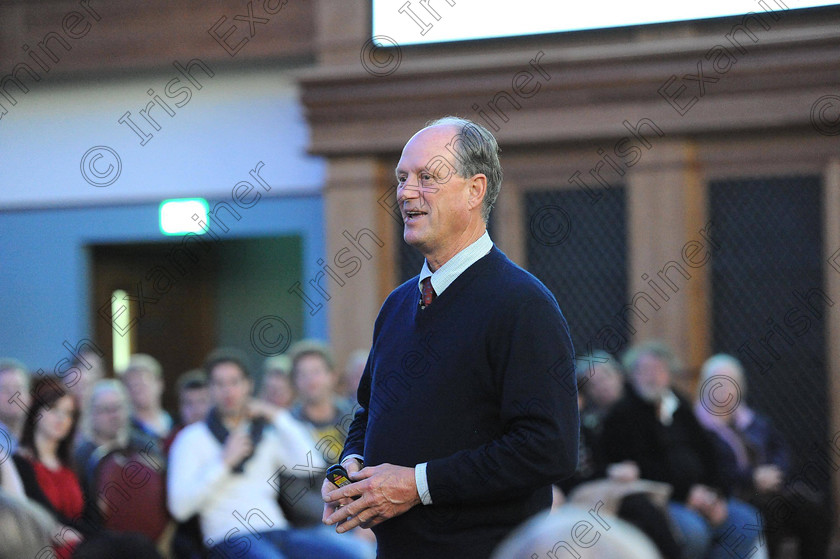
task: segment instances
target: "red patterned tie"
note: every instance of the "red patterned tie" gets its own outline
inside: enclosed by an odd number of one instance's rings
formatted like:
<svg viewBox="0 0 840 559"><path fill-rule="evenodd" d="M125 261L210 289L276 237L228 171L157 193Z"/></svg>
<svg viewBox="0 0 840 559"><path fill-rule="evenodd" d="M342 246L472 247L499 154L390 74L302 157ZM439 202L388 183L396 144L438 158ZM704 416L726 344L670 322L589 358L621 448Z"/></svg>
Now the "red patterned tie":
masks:
<svg viewBox="0 0 840 559"><path fill-rule="evenodd" d="M433 288L431 284L431 277L427 277L421 281L422 291L422 306L425 307L431 304L434 299L436 295Z"/></svg>

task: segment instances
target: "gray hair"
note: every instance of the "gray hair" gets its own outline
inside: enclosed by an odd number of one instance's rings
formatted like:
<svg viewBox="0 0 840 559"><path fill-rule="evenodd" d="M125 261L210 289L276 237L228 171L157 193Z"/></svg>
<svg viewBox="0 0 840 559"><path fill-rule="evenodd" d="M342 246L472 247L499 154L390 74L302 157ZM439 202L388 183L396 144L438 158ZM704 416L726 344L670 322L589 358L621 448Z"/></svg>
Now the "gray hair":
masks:
<svg viewBox="0 0 840 559"><path fill-rule="evenodd" d="M425 128L441 125L450 125L459 129L458 135L446 146L455 158L456 171L461 177L468 178L478 174L484 174L487 178L487 185L481 211L482 218L488 222L491 211L500 191L503 177L502 170L498 155L500 151L497 141L491 132L482 126L464 118L453 116L446 116L426 123Z"/></svg>
<svg viewBox="0 0 840 559"><path fill-rule="evenodd" d="M119 376L124 377L128 374L137 371L147 371L153 374L156 379L163 379L163 370L159 361L150 355L141 353L137 353L130 356L128 365L123 372L121 371Z"/></svg>
<svg viewBox="0 0 840 559"><path fill-rule="evenodd" d="M669 372L674 376L682 372L682 364L670 347L663 342L658 340L651 340L633 346L626 351L622 358L622 363L627 372L631 374L635 374L638 363L643 356L650 355L664 362Z"/></svg>
<svg viewBox="0 0 840 559"><path fill-rule="evenodd" d="M0 559L15 559L39 556L46 549L51 549L51 539L59 526L43 508L36 504L27 500L18 500L0 490L0 540L2 544L0 548Z"/></svg>
<svg viewBox="0 0 840 559"><path fill-rule="evenodd" d="M735 371L737 377L735 380L743 396L746 391L746 381L745 372L742 364L738 359L731 355L723 353L719 353L714 355L706 360L701 367L701 384L717 374L718 369L722 366L731 366Z"/></svg>
<svg viewBox="0 0 840 559"><path fill-rule="evenodd" d="M614 516L598 516L596 520L586 508L570 505L565 505L551 514L539 514L514 531L495 551L490 559L554 559L574 545L573 540L576 528L584 520L590 527L590 546L575 548L580 559L661 559L661 556L653 544L641 531L630 524Z"/></svg>
<svg viewBox="0 0 840 559"><path fill-rule="evenodd" d="M94 384L90 392L87 403L85 412L82 416L82 433L89 440L94 441L93 423L94 407L95 401L104 394L109 393L116 393L120 398L125 408L125 414L127 419L131 413L131 403L130 398L124 383L116 379L101 379ZM127 421L120 433L118 433L116 442L117 448L122 448L127 447L130 439L130 426Z"/></svg>
<svg viewBox="0 0 840 559"><path fill-rule="evenodd" d="M18 372L24 380L26 390L28 391L31 383L31 379L30 374L26 366L19 360L12 358L0 358L0 374L7 372Z"/></svg>

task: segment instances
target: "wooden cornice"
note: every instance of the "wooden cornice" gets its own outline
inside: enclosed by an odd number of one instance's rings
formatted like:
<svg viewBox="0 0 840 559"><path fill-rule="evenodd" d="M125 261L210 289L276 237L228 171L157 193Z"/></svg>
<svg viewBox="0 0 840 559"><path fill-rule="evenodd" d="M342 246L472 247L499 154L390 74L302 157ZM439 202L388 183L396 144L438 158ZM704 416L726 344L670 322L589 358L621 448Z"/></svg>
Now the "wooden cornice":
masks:
<svg viewBox="0 0 840 559"><path fill-rule="evenodd" d="M765 15L769 30L752 23L757 42L739 34L744 53L725 39L738 20L727 19L692 28L693 32L641 38L617 32L612 40L593 39L592 44L581 44L580 37L544 36L515 41L486 41L478 51L475 44L454 44L425 48L403 48L389 52L402 58L398 67L388 76L371 75L362 64L317 67L299 74L303 100L311 130L310 152L321 155L392 154L400 150L407 136L430 118L454 113L481 121L474 106L478 106L498 124L497 137L509 147L619 138L627 134L622 122L649 118L673 136L808 127L810 105L821 95L840 91L840 28L828 18L808 19L782 13L778 22ZM669 92L685 84L686 90L677 101L683 104L696 95L699 101L682 115L658 92L672 75L677 77ZM512 95L512 79L521 71L530 71L541 89L527 99ZM738 59L725 74L715 73L706 55L716 44L724 47ZM497 105L509 119L506 123L487 107L502 90L520 104L518 109L501 99ZM683 78L696 72L700 61L706 78L717 78L716 83L705 83L705 95L699 96L699 82ZM541 52L540 64L549 78L545 79L528 63ZM387 60L384 50L377 60ZM833 10L836 22L840 10Z"/></svg>

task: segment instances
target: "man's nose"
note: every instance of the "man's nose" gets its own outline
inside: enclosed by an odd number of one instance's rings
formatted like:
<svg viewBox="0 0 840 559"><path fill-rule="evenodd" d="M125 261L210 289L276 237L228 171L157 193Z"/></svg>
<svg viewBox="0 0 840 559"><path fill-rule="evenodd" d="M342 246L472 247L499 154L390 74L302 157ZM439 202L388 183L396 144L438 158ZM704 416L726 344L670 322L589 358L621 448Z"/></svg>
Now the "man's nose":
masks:
<svg viewBox="0 0 840 559"><path fill-rule="evenodd" d="M398 188L397 197L398 201L417 198L420 194L419 182L415 179L412 181L409 177L403 185Z"/></svg>

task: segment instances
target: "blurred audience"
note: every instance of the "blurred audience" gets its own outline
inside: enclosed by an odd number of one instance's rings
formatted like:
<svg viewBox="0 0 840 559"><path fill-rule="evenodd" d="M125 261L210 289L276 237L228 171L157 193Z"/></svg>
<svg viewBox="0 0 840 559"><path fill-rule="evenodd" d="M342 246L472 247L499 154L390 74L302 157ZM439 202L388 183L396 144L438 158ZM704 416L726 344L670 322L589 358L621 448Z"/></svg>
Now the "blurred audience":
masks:
<svg viewBox="0 0 840 559"><path fill-rule="evenodd" d="M12 459L7 455L0 455L0 492L8 496L18 498L25 498L25 494L22 482Z"/></svg>
<svg viewBox="0 0 840 559"><path fill-rule="evenodd" d="M179 433L187 426L205 420L211 407L210 391L207 376L203 369L193 369L182 374L176 382L178 393L180 423L172 430L165 446L167 453L171 448L172 443ZM176 559L200 559L207 556L207 552L203 543L199 519L197 514L182 522L178 522L171 542L171 554Z"/></svg>
<svg viewBox="0 0 840 559"><path fill-rule="evenodd" d="M661 555L647 537L635 527L615 517L599 514L596 510L573 506L566 506L551 515L537 515L509 535L494 552L490 559L532 559L570 557L578 559L661 559Z"/></svg>
<svg viewBox="0 0 840 559"><path fill-rule="evenodd" d="M369 353L368 349L357 349L352 352L348 358L344 369L344 373L340 380L338 392L345 398L353 404L357 404L357 392L360 381L366 365Z"/></svg>
<svg viewBox="0 0 840 559"><path fill-rule="evenodd" d="M173 427L173 422L170 416L162 407L162 396L164 387L162 366L154 357L146 354L135 354L130 357L128 366L121 375L121 379L125 383L132 405L131 427L133 431L154 443L155 447L162 452L164 442Z"/></svg>
<svg viewBox="0 0 840 559"><path fill-rule="evenodd" d="M352 403L338 395L337 388L339 379L330 349L325 344L312 340L303 340L294 344L289 351L292 361L292 377L298 396L298 400L291 410L294 417L308 426L316 443L316 447L321 453L325 462L329 464L337 462L341 452L354 411Z"/></svg>
<svg viewBox="0 0 840 559"><path fill-rule="evenodd" d="M58 526L54 519L42 508L24 499L16 498L9 495L0 490L0 559L37 559L45 557L54 557L51 548L51 537L58 532Z"/></svg>
<svg viewBox="0 0 840 559"><path fill-rule="evenodd" d="M311 468L322 472L325 465L320 455L312 452L312 442L305 431L287 411L251 397L253 385L243 358L231 351L217 351L209 356L205 369L208 376L213 407L205 420L185 427L176 437L170 452L168 480L168 504L174 517L182 521L198 513L205 544L218 555L261 559L325 557L359 557L350 546L338 547L333 540L320 537L320 530L291 529L277 502L274 488L269 482L281 468L308 478L313 475ZM303 469L291 466L305 464Z"/></svg>
<svg viewBox="0 0 840 559"><path fill-rule="evenodd" d="M353 413L358 381L366 365L367 350L353 351L339 376L328 345L303 339L285 355L266 359L259 401L251 397L253 385L243 359L236 352L218 351L210 355L204 369L185 372L177 381L180 420L176 429L161 405L163 386L162 367L152 356L135 353L119 380L100 378L106 372L98 354L85 353L76 365L83 375L68 391L51 377L32 378L22 362L0 358L0 548L0 558L34 556L51 546L57 557L160 557L147 537L102 531L96 509L97 488L91 485L99 460L117 450L139 461L139 453L150 450L148 471L167 461L158 452L172 444L167 480L169 509L182 523L173 539L173 558L194 559L229 554L249 557L373 557L375 546L350 534L340 535L321 525L320 475L312 485L312 471L321 471L339 457ZM581 423L579 467L573 478L563 481L555 514L529 521L496 550L494 558L528 558L565 552L580 558L722 559L733 556L778 558L781 541L790 535L797 539L799 558L828 558L832 521L829 498L793 475L789 447L770 421L745 403L747 385L743 365L731 355L714 355L702 367L698 400L693 407L672 386L672 377L681 367L674 353L658 341L632 346L623 357L624 370L612 355L598 350L578 360L577 378ZM582 539L574 530L582 519L592 525L592 539ZM313 514L306 514L307 497L298 489L313 486ZM278 486L295 498L278 507ZM603 508L577 509L598 502ZM307 464L297 471L291 464Z"/></svg>
<svg viewBox="0 0 840 559"><path fill-rule="evenodd" d="M180 426L190 425L205 419L211 407L209 388L206 373L200 369L193 369L181 375L176 382L176 386L178 394Z"/></svg>
<svg viewBox="0 0 840 559"><path fill-rule="evenodd" d="M92 347L85 345L81 350L78 356L73 362L72 367L78 370L80 374L74 383L69 376L63 379L67 387L76 397L77 401L82 404L80 419L81 424L86 421L87 403L90 398L91 392L95 384L107 376L105 364L100 354L94 351Z"/></svg>
<svg viewBox="0 0 840 559"><path fill-rule="evenodd" d="M153 543L139 534L128 532L103 532L82 542L73 553L72 559L112 559L116 558L125 559L164 559Z"/></svg>
<svg viewBox="0 0 840 559"><path fill-rule="evenodd" d="M114 460L125 461L125 457L133 452L141 452L148 443L147 438L131 430L129 421L130 413L130 405L128 393L123 383L115 379L104 379L96 382L91 388L88 403L88 412L82 415L81 424L82 435L77 437L74 457L76 472L84 493L86 503L85 517L98 528L112 521L114 511L118 511L121 507L103 497L109 492L104 488L107 484L100 476L103 466ZM130 499L126 490L131 488L124 480L117 484L119 496L124 500ZM144 504L138 502L134 504L133 510L142 509ZM139 477L146 474L134 471Z"/></svg>
<svg viewBox="0 0 840 559"><path fill-rule="evenodd" d="M111 450L128 447L131 435L129 422L130 412L130 400L126 389L120 381L113 379L104 379L96 382L91 388L87 402L88 410L81 418L81 434L78 439L74 453L75 467L84 487L98 459Z"/></svg>
<svg viewBox="0 0 840 559"><path fill-rule="evenodd" d="M287 409L291 408L294 403L296 396L293 384L291 380L291 359L286 355L279 355L267 358L264 363L263 368L263 377L260 398L269 403L278 407Z"/></svg>
<svg viewBox="0 0 840 559"><path fill-rule="evenodd" d="M292 410L292 416L308 428L315 443L315 447L321 454L325 463L330 464L338 462L355 410L354 403L338 394L339 377L330 348L326 344L313 340L300 340L289 349L292 363L292 376L298 399ZM338 536L332 528L322 524L323 502L320 491L322 483L320 479L305 486L306 493L296 493L297 486L290 481L291 492L298 496L292 508L285 504L295 524L311 527L322 532L322 537L334 539L338 537L347 542L347 537ZM360 552L373 556L375 537L370 529L360 529L352 530L349 536L355 537Z"/></svg>
<svg viewBox="0 0 840 559"><path fill-rule="evenodd" d="M76 474L71 467L72 461L71 452L80 409L74 396L62 389L54 379L44 378L34 382L32 403L25 420L18 451L14 459L27 496L46 509L63 526L56 538L57 551L61 557L67 556L83 534L90 531L90 524L83 522L83 512L85 505L82 489Z"/></svg>
<svg viewBox="0 0 840 559"><path fill-rule="evenodd" d="M747 384L742 363L730 355L719 354L707 359L701 370L701 387L694 413L702 425L714 434L719 468L733 488L734 494L756 506L762 513L765 523L768 551L772 559L780 557L781 542L785 536L793 536L798 542L798 556L804 559L825 559L828 555L831 533L831 513L826 497L803 482L790 482L791 458L787 443L766 417L746 405Z"/></svg>
<svg viewBox="0 0 840 559"><path fill-rule="evenodd" d="M606 474L602 451L600 447L604 419L615 404L623 397L625 378L619 362L607 352L596 350L592 354L581 356L577 361L576 374L581 423L579 442L579 462L575 475L559 484L571 504L591 504L597 501L603 503L605 510L634 525L648 536L665 558L676 559L683 556L672 529L666 507L671 488L664 484L644 480L604 479Z"/></svg>
<svg viewBox="0 0 840 559"><path fill-rule="evenodd" d="M621 375L614 357L604 351L596 350L590 355L585 355L577 359L576 375L578 402L580 417L580 430L577 468L573 476L562 481L559 485L564 494L568 494L573 488L583 483L604 477L605 473L601 465L599 446L604 417L613 404L619 400L623 392ZM612 397L600 396L600 392L604 391L603 386L615 384L617 378L618 388L611 391ZM595 399L590 395L596 393Z"/></svg>
<svg viewBox="0 0 840 559"><path fill-rule="evenodd" d="M30 387L30 376L25 366L15 359L3 358L0 362L0 459L4 459L16 452L18 443L22 432L27 410L31 402Z"/></svg>
<svg viewBox="0 0 840 559"><path fill-rule="evenodd" d="M671 387L672 376L681 369L676 357L667 346L658 342L647 342L630 348L622 359L630 379L630 386L622 400L616 404L605 419L602 443L608 473L612 478L632 480L641 478L668 483L673 487L673 496L668 508L671 517L679 529L684 556L688 559L728 559L734 553L744 556L759 556L766 551L760 531L757 511L744 502L726 496L726 488L717 467L714 444L710 436L695 418L691 404Z"/></svg>

